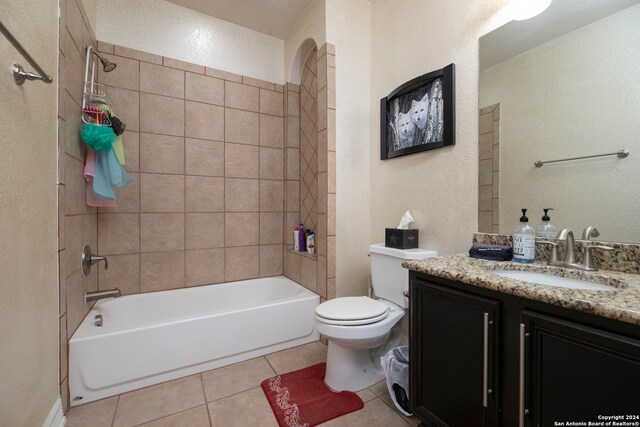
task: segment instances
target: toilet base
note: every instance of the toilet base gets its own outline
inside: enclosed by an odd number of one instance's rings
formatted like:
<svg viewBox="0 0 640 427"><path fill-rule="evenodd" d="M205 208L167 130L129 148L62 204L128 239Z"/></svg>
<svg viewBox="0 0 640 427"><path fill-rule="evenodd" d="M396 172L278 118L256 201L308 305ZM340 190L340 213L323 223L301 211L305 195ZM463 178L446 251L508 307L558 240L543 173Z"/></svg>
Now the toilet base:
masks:
<svg viewBox="0 0 640 427"><path fill-rule="evenodd" d="M355 392L368 387L385 378L384 372L377 370L372 363L369 349L359 349L351 347L347 347L329 339L328 345L327 360L326 364L327 368L324 381L327 386L334 391L343 391L345 390Z"/></svg>

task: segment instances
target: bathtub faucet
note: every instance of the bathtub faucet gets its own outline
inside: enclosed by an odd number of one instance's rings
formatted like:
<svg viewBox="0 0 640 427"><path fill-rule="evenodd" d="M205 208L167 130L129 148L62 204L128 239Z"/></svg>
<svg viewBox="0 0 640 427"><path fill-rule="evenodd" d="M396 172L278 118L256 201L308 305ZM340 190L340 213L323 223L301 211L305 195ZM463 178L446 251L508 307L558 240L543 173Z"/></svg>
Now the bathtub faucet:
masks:
<svg viewBox="0 0 640 427"><path fill-rule="evenodd" d="M121 296L121 291L117 288L109 290L94 291L90 291L85 293L85 302L98 301L96 300L113 297L117 298Z"/></svg>

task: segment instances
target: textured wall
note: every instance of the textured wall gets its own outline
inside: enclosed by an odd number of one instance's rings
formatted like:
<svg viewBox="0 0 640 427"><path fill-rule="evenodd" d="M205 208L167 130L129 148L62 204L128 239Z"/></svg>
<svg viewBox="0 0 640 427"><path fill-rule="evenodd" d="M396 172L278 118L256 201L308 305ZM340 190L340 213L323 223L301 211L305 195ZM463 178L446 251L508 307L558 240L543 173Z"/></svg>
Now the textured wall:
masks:
<svg viewBox="0 0 640 427"><path fill-rule="evenodd" d="M56 161L57 15L57 2L41 0L0 2L0 15L4 24L47 72L54 78L54 83L49 85L35 81L16 86L9 67L14 61L22 64L27 71L35 71L4 37L0 35L0 58L2 70L0 77L0 113L3 118L0 125L3 137L3 154L0 159L3 183L0 193L0 353L0 426L29 427L43 425L58 396L58 325L57 282Z"/></svg>
<svg viewBox="0 0 640 427"><path fill-rule="evenodd" d="M640 68L629 65L640 64L640 6L634 6L508 60L480 74L480 107L500 102L501 115L500 174L500 232L509 234L517 224L521 207L529 207L529 220L534 227L540 224L544 206L556 208L550 215L557 229L570 228L579 234L585 226L595 225L601 233L600 240L632 242L640 242L640 223L630 220L640 208L640 191L638 185L628 185L640 180L640 157L634 155L640 148L640 122L636 119L640 106ZM631 151L631 156L622 160L613 157L548 165L538 169L533 166L533 161L614 152L624 148Z"/></svg>
<svg viewBox="0 0 640 427"><path fill-rule="evenodd" d="M97 26L96 35L101 41L219 69L280 84L284 82L284 41L162 0L97 0Z"/></svg>
<svg viewBox="0 0 640 427"><path fill-rule="evenodd" d="M508 0L485 0L477 2L446 2L434 0L420 2L406 1L374 0L372 4L371 127L370 165L371 183L371 241L382 241L385 227L396 226L405 210L410 209L415 220L414 226L420 229L420 247L438 250L441 255L467 251L477 224L478 146L478 38L484 33L507 21L500 9ZM385 161L379 160L379 100L398 86L414 77L445 66L450 63L456 63L456 141L457 145Z"/></svg>
<svg viewBox="0 0 640 427"><path fill-rule="evenodd" d="M118 287L126 294L185 287L278 275L283 271L284 174L283 159L283 86L100 42L99 49L119 67L112 73L100 73L100 82L108 86L114 110L127 125L123 143L128 151L125 167L136 181L119 192L119 207L115 209L100 208L98 218L98 253L109 256L110 268L99 270L99 289Z"/></svg>

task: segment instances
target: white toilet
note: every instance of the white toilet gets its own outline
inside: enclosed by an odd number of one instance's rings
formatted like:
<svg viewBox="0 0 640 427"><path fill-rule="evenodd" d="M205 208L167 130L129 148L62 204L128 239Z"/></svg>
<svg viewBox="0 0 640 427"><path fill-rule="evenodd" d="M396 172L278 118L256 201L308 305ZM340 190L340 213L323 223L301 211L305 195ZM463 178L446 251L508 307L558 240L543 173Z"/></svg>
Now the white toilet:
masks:
<svg viewBox="0 0 640 427"><path fill-rule="evenodd" d="M392 329L405 313L407 306L403 291L408 289L408 271L400 265L403 261L428 258L437 256L437 252L423 249L411 249L403 250L385 247L383 243L369 246L371 261L371 277L374 293L380 299L376 300L365 296L357 297L341 297L324 302L316 307L316 330L328 339L328 348L325 384L335 391L358 391L371 385L384 378L384 373L375 367L373 358L381 356L375 349L385 344Z"/></svg>

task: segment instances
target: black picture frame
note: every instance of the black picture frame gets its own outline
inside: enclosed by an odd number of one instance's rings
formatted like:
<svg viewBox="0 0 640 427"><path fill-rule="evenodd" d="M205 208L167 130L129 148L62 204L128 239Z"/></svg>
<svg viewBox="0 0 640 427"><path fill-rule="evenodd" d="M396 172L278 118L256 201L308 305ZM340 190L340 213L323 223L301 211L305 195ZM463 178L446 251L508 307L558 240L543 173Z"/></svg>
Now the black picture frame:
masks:
<svg viewBox="0 0 640 427"><path fill-rule="evenodd" d="M455 144L455 64L451 64L441 69L436 70L413 79L398 87L380 101L380 159L384 160Z"/></svg>

